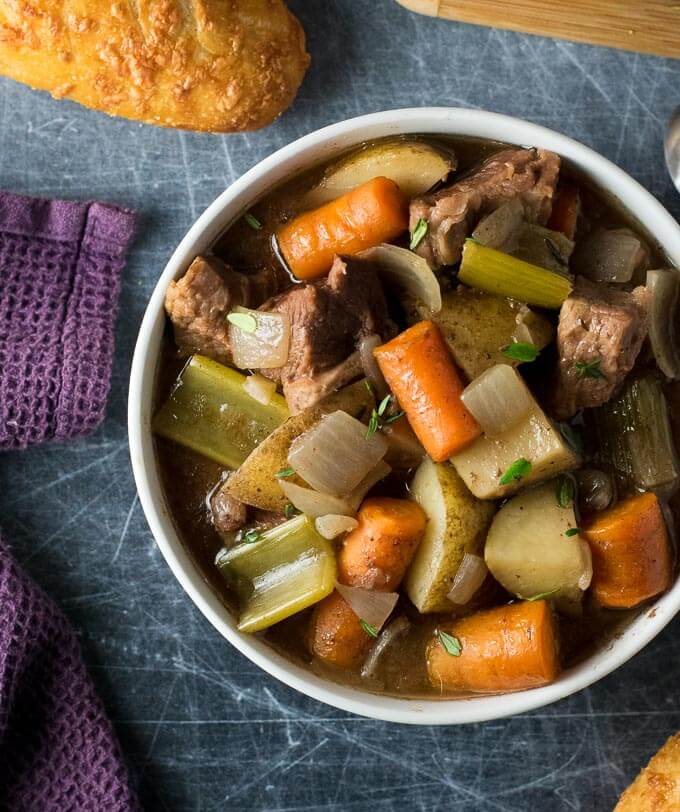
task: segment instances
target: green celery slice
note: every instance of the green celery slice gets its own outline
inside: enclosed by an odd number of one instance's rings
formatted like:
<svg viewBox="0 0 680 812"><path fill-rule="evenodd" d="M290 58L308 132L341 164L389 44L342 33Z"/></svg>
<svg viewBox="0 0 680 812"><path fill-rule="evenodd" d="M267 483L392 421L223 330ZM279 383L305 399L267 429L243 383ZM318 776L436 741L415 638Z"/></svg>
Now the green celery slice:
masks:
<svg viewBox="0 0 680 812"><path fill-rule="evenodd" d="M226 579L237 582L241 600L238 627L240 631L251 633L267 628L321 600L333 591L336 575L335 555L331 543L320 536L308 516L300 515L264 533L254 543L242 543L219 555L216 564Z"/></svg>
<svg viewBox="0 0 680 812"><path fill-rule="evenodd" d="M574 288L569 278L563 275L529 263L505 253L486 247L468 238L465 243L458 279L469 286L497 296L512 298L525 303L547 308L559 308Z"/></svg>
<svg viewBox="0 0 680 812"><path fill-rule="evenodd" d="M152 426L154 432L189 448L229 468L237 468L259 444L286 420L289 414L285 399L276 393L268 405L261 404L249 395L243 386L247 376L200 355L193 355L180 374L168 399L153 419Z"/></svg>
<svg viewBox="0 0 680 812"><path fill-rule="evenodd" d="M661 381L656 375L652 374L639 379L627 382L616 397L597 409L588 410L588 423L594 427L600 456L614 471L623 490L634 488L644 490L652 489L667 497L677 489L680 476L680 469L674 443L667 404Z"/></svg>

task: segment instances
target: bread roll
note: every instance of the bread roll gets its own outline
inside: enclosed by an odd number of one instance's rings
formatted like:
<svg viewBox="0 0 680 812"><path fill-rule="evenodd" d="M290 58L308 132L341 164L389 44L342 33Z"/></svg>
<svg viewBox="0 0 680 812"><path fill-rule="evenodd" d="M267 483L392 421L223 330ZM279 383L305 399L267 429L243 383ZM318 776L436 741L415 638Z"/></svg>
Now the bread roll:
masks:
<svg viewBox="0 0 680 812"><path fill-rule="evenodd" d="M303 29L281 0L0 0L0 72L14 79L104 112L167 127L219 132L251 130L268 124L292 102L309 63Z"/></svg>
<svg viewBox="0 0 680 812"><path fill-rule="evenodd" d="M671 737L657 753L623 794L613 812L678 812L680 808L680 733Z"/></svg>

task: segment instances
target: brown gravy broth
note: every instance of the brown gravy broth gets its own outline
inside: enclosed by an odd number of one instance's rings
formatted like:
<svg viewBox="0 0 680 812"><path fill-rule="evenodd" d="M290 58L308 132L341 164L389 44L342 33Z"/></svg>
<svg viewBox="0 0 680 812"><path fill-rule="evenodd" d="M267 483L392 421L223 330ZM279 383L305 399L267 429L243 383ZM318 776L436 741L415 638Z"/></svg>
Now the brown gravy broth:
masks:
<svg viewBox="0 0 680 812"><path fill-rule="evenodd" d="M427 681L424 652L425 643L443 616L420 614L403 596L393 616L404 615L410 620L410 629L385 649L378 668L371 678L362 678L359 673L338 672L313 661L304 644L311 609L300 613L274 626L261 634L276 650L291 660L332 680L391 695L435 698L442 694ZM155 438L157 462L165 498L179 536L209 585L231 611L236 611L235 602L213 562L215 557L225 542L210 524L208 498L225 473L221 466L185 448L160 438ZM239 271L247 272L278 264L269 235L301 210L300 201L304 192L314 184L328 164L324 164L289 180L250 210L264 226L256 232L241 219L231 225L216 242L213 251ZM586 595L582 617L559 616L563 666L567 667L581 661L618 634L631 619L647 608L624 612L598 609ZM653 255L652 267L663 267L668 265L654 239L615 201L598 190L585 178L563 162L562 175L573 180L582 190L583 218L585 225L627 226L644 237ZM479 163L484 157L508 145L500 143L467 138L423 136L423 140L453 149L458 159L458 176ZM179 356L173 340L171 327L167 323L158 368L154 399L155 409L164 401L185 361ZM466 607L466 612L484 605L496 605L511 600L511 596L488 578L473 606ZM667 393L676 445L680 448L680 383L667 386ZM392 479L376 487L375 492L398 496L405 494L405 481ZM529 377L530 386L540 392L546 369L538 365ZM680 523L680 493L670 503L673 525Z"/></svg>

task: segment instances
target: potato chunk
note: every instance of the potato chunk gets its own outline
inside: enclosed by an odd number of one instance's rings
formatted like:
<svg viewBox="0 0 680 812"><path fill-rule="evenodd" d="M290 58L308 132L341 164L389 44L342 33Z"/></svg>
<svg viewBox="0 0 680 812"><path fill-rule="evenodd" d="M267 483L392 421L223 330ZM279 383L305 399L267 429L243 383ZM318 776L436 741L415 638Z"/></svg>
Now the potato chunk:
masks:
<svg viewBox="0 0 680 812"><path fill-rule="evenodd" d="M275 473L288 467L288 454L292 441L317 423L321 417L334 411L341 410L360 419L370 410L373 400L362 380L334 393L313 407L289 418L258 445L236 471L230 476L225 488L228 495L245 504L269 511L280 513L284 511L288 501L281 489ZM290 480L301 484L305 484L298 478Z"/></svg>
<svg viewBox="0 0 680 812"><path fill-rule="evenodd" d="M494 578L510 592L518 597L526 599L541 595L548 597L560 610L570 612L578 611L584 590L589 587L592 576L592 565L590 549L586 541L578 535L573 504L563 507L557 502L556 482L552 481L535 488L524 491L506 503L498 512L491 523L484 550L485 561Z"/></svg>
<svg viewBox="0 0 680 812"><path fill-rule="evenodd" d="M413 323L422 319L432 319L440 328L451 350L457 365L461 368L468 380L472 380L489 368L500 363L517 366L520 362L508 358L501 352L502 348L511 343L518 327L518 316L530 331L535 345L540 350L549 344L553 336L553 328L549 321L540 315L506 299L493 296L460 285L457 289L442 292L442 310L434 316L421 304L413 302L409 319Z"/></svg>
<svg viewBox="0 0 680 812"><path fill-rule="evenodd" d="M390 178L398 185L407 198L422 194L447 177L456 167L456 159L453 153L419 140L398 138L393 140L384 140L369 146L364 146L343 157L326 171L320 181L304 197L305 208L318 207L345 194L360 185L378 176Z"/></svg>
<svg viewBox="0 0 680 812"><path fill-rule="evenodd" d="M435 463L426 458L416 472L411 489L412 496L422 507L428 518L427 528L405 578L405 586L408 596L421 613L451 611L455 606L446 598L465 553L481 555L486 532L494 512L493 504L476 499L469 491L452 466L447 463Z"/></svg>
<svg viewBox="0 0 680 812"><path fill-rule="evenodd" d="M566 442L560 433L534 400L532 408L520 422L505 432L492 438L482 436L451 459L458 473L472 493L479 499L497 499L516 492L519 488L554 477L558 474L578 467L579 458ZM527 460L531 466L530 471L520 480L513 479L503 485L500 480L513 463L521 459Z"/></svg>

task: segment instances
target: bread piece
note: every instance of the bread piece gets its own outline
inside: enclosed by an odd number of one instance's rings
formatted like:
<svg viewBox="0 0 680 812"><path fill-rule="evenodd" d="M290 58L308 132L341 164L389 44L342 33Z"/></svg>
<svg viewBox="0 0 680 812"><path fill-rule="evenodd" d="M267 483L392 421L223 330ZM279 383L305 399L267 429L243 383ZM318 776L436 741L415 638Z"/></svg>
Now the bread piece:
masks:
<svg viewBox="0 0 680 812"><path fill-rule="evenodd" d="M613 812L678 812L680 808L680 732L671 737L657 753L623 794Z"/></svg>
<svg viewBox="0 0 680 812"><path fill-rule="evenodd" d="M252 130L268 124L292 102L309 63L303 29L281 0L0 0L0 72L35 88L49 90L55 98L67 98L108 113L162 126L216 132Z"/></svg>

